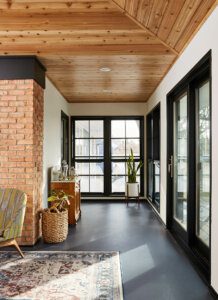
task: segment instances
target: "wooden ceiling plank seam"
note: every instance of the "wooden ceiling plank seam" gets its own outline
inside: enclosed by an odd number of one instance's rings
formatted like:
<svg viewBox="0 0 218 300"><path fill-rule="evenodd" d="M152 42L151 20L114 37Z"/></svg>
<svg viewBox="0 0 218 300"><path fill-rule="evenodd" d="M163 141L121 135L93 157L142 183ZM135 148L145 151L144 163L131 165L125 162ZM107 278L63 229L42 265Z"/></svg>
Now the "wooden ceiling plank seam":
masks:
<svg viewBox="0 0 218 300"><path fill-rule="evenodd" d="M126 0L115 0L118 5L124 9L126 4Z"/></svg>
<svg viewBox="0 0 218 300"><path fill-rule="evenodd" d="M153 9L155 4L155 0L150 0L151 5L150 6L150 11L149 9L147 17L145 16L143 20L143 25L144 23L145 27L149 28L148 25L150 21L152 14Z"/></svg>
<svg viewBox="0 0 218 300"><path fill-rule="evenodd" d="M30 30L49 30L57 30L70 29L72 28L76 30L80 29L87 30L87 26L90 29L101 29L102 27L109 30L124 29L136 29L139 27L134 23L133 23L125 16L118 11L115 13L108 13L103 12L101 13L97 13L93 12L88 14L88 19L87 17L87 13L54 13L54 12L47 14L40 13L34 14L22 12L18 14L9 12L5 10L3 11L0 10L0 26L2 30L8 30L8 28L16 30L22 30L29 27Z"/></svg>
<svg viewBox="0 0 218 300"><path fill-rule="evenodd" d="M127 5L128 1L127 3L128 0L124 0L124 7L122 4L121 6L119 2L118 4L116 0L115 1L122 9L126 10L128 3Z"/></svg>
<svg viewBox="0 0 218 300"><path fill-rule="evenodd" d="M177 18L181 11L185 3L185 0L177 0L177 1L173 0L169 0L170 2L169 9L171 12L171 7L172 5L172 9L175 5L177 9L178 7L179 9L170 13L170 17L169 14L166 10L164 17L163 15L163 17L160 28L159 29L157 33L157 34L161 39L166 40L168 37L175 23ZM167 33L164 36L161 32L161 29L164 33L165 27L165 23L167 23L171 20L169 19L172 19L171 26ZM181 1L181 5L179 5L179 1Z"/></svg>
<svg viewBox="0 0 218 300"><path fill-rule="evenodd" d="M128 36L116 35L112 35L107 37L101 36L98 37L94 36L81 36L78 38L77 36L65 35L60 36L50 35L52 36L47 35L38 37L36 36L29 36L22 38L16 35L8 37L9 36L2 36L0 33L0 45L2 46L6 45L10 48L10 45L14 45L25 44L28 48L28 45L32 45L37 44L40 46L47 45L53 45L58 43L62 43L62 45L70 45L68 44L75 45L97 45L101 44L108 45L120 44L122 45L126 44L143 45L150 45L159 44L159 42L155 39L150 38L143 35L138 35L133 36L133 35Z"/></svg>
<svg viewBox="0 0 218 300"><path fill-rule="evenodd" d="M18 31L12 31L8 33L7 31L0 31L1 45L7 43L8 45L18 43L16 44L23 43L34 43L38 42L39 45L44 43L49 44L62 42L64 44L70 44L68 43L77 44L100 44L98 43L106 44L110 43L111 44L128 44L159 44L159 41L154 37L140 29L141 30L123 31L110 31L106 30L102 31L94 31L92 34L92 31L83 31L75 32L63 31L62 33L57 31L52 32L48 31L44 32L36 31L31 32L31 35L22 32L22 34Z"/></svg>
<svg viewBox="0 0 218 300"><path fill-rule="evenodd" d="M177 43L175 46L175 47L179 52L183 51L190 42L192 39L197 33L202 25L207 19L211 13L218 4L218 1L208 0L204 0L204 1L203 5L199 7L199 8L195 13L192 19L188 24L183 32L182 37ZM194 31L192 26L194 22L195 25L198 24ZM180 42L183 40L181 39L186 40L185 44ZM205 10L204 4L206 6L207 12L205 15ZM203 19L200 17L199 19L199 15L204 15ZM208 2L208 6L207 4Z"/></svg>
<svg viewBox="0 0 218 300"><path fill-rule="evenodd" d="M140 0L138 0L137 3L137 5L134 5L134 12L135 18L137 16L137 12L139 7Z"/></svg>
<svg viewBox="0 0 218 300"><path fill-rule="evenodd" d="M35 35L39 37L41 35L59 35L63 34L74 35L106 35L115 34L119 35L126 34L140 34L146 36L150 36L148 32L147 34L140 28L136 29L130 30L123 30L117 29L119 30L107 30L103 29L95 30L68 30L64 30L60 32L59 30L42 31L38 30L32 30L31 33L33 35ZM5 30L1 30L0 28L0 35L10 36L11 35L16 35L21 37L30 36L30 33L30 32L23 30L9 30L11 31Z"/></svg>
<svg viewBox="0 0 218 300"><path fill-rule="evenodd" d="M25 52L25 54L34 54L32 53L39 54L50 54L55 53L59 51L64 55L68 55L72 54L83 55L89 53L89 55L110 53L111 54L118 54L122 55L126 53L131 54L138 53L146 55L153 54L159 54L170 55L174 54L167 49L162 43L158 44L152 44L152 48L149 44L106 44L103 45L102 43L94 45L93 44L85 45L76 45L68 44L68 47L61 43L52 45L52 46L45 43L41 45L35 44L31 44L27 46L24 44L14 44L10 46L10 48L6 45L0 45L0 52L6 55L8 54L19 53Z"/></svg>
<svg viewBox="0 0 218 300"><path fill-rule="evenodd" d="M175 46L181 36L184 29L187 25L200 5L202 0L186 0L186 1L172 29L166 41L171 47L175 49Z"/></svg>
<svg viewBox="0 0 218 300"><path fill-rule="evenodd" d="M125 3L125 10L129 11L132 16L135 17L136 17L140 1L141 0L126 0Z"/></svg>
<svg viewBox="0 0 218 300"><path fill-rule="evenodd" d="M136 24L147 32L151 34L151 35L156 37L160 42L161 43L170 51L177 55L179 54L174 48L169 45L164 41L157 36L151 31L150 32L149 28L145 27L144 24L141 23L134 18L127 12L121 7L113 0L109 0L111 1L122 11L124 15L125 15L132 20Z"/></svg>
<svg viewBox="0 0 218 300"><path fill-rule="evenodd" d="M152 8L151 1L152 0L141 0L139 6L136 18L137 18L138 21L144 24L146 23L146 16L149 16L149 10L150 12Z"/></svg>
<svg viewBox="0 0 218 300"><path fill-rule="evenodd" d="M157 37L157 34L158 30L161 25L163 18L165 12L166 12L169 5L169 0L165 1L163 1L155 0L154 3L153 10L152 8L153 13L153 15L151 11L151 16L153 17L149 19L149 23L147 26ZM152 23L153 21L153 25ZM154 10L156 11L153 11Z"/></svg>
<svg viewBox="0 0 218 300"><path fill-rule="evenodd" d="M80 1L78 2L72 1L70 6L68 1L61 2L59 1L54 1L50 2L46 1L40 2L36 2L32 1L27 3L23 2L13 2L10 6L5 2L1 1L0 4L0 9L9 9L14 11L18 11L22 9L33 12L38 10L46 12L48 10L54 10L58 9L60 12L60 10L69 11L82 11L86 10L87 12L93 10L97 11L108 10L112 11L113 9L112 5L110 5L110 2L106 1L88 1L84 2Z"/></svg>
<svg viewBox="0 0 218 300"><path fill-rule="evenodd" d="M143 24L146 26L144 27L148 27L149 22L151 17L152 9L153 11L154 1L156 0L149 0L149 9L147 15L147 17L145 13L142 24Z"/></svg>
<svg viewBox="0 0 218 300"><path fill-rule="evenodd" d="M64 59L62 55L57 56L57 55L53 58L40 56L40 60L46 61L47 66L51 66L60 67L67 65L71 67L87 67L88 64L92 68L100 67L102 63L106 61L109 66L113 66L117 62L122 69L124 65L128 64L129 67L135 66L136 64L140 66L145 66L152 65L150 66L159 65L165 65L165 63L170 65L172 60L172 56L168 55L151 55L145 55L141 56L135 55L128 56L130 55L119 55L111 57L107 55L100 56L92 56L92 60L90 62L90 56L76 57L71 55Z"/></svg>

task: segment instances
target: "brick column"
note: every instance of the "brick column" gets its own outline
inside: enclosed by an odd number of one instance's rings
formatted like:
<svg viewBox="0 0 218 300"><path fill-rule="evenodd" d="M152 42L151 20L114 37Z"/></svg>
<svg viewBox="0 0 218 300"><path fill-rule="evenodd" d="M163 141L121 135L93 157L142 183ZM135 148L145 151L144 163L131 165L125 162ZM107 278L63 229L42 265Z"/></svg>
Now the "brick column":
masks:
<svg viewBox="0 0 218 300"><path fill-rule="evenodd" d="M40 235L39 216L39 212L42 202L42 182L43 174L42 170L43 156L43 106L44 108L43 88L31 78L27 80L0 80L0 187L10 187L17 188L27 193L28 197L27 207L24 224L22 238L18 241L22 245L33 245L37 240Z"/></svg>

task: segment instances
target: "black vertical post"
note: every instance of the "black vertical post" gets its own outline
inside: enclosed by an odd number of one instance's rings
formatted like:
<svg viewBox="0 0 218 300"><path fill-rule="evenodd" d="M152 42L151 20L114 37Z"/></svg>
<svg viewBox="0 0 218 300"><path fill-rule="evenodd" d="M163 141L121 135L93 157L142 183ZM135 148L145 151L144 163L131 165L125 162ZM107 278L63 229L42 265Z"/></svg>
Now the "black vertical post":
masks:
<svg viewBox="0 0 218 300"><path fill-rule="evenodd" d="M111 122L110 118L106 117L104 119L105 124L104 125L104 166L104 188L105 196L109 196L111 193L111 165L110 161L111 151L111 142L110 138L111 134Z"/></svg>
<svg viewBox="0 0 218 300"><path fill-rule="evenodd" d="M141 172L140 181L141 179L140 191L140 195L143 196L144 196L144 162L145 164L144 155L144 117L141 117L140 120L140 155L143 165L143 166L140 171Z"/></svg>
<svg viewBox="0 0 218 300"><path fill-rule="evenodd" d="M168 165L170 161L170 159L173 154L173 145L174 141L173 136L174 132L173 131L174 126L173 123L173 97L169 96L167 98L167 151L166 162L167 166L166 170L167 174L166 173L167 179L167 216L166 220L167 220L166 224L168 229L170 229L172 225L173 204L173 193L172 195L173 187L173 179L172 179L168 169Z"/></svg>
<svg viewBox="0 0 218 300"><path fill-rule="evenodd" d="M195 99L195 90L189 83L188 90L188 184L187 207L187 217L188 215L187 224L187 228L188 242L189 246L193 246L194 242L195 232L195 224L196 224L195 220L196 216L195 212L196 206L196 188L195 184L196 180L196 161L195 157L196 149L195 145L196 143L196 135L195 131L196 122Z"/></svg>

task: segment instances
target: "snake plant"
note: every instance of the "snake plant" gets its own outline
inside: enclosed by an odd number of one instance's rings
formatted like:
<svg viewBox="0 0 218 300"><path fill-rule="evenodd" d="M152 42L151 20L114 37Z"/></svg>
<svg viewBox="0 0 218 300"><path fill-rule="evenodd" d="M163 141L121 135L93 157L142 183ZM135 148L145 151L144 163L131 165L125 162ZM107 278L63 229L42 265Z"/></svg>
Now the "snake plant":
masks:
<svg viewBox="0 0 218 300"><path fill-rule="evenodd" d="M135 159L134 156L132 148L129 156L129 157L127 161L128 177L128 183L134 183L138 182L136 180L137 173L139 170L143 165L142 161L141 160L137 166L136 165Z"/></svg>

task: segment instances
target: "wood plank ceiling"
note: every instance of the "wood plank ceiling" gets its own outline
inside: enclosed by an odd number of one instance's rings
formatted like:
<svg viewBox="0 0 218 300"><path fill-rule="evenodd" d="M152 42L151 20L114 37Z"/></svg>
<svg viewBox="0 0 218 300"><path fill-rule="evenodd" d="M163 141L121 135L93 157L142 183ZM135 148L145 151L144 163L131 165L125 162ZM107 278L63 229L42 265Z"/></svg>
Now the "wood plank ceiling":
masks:
<svg viewBox="0 0 218 300"><path fill-rule="evenodd" d="M97 0L93 1L81 0L72 1L12 0L2 0L0 4L0 55L36 55L47 69L47 75L64 97L71 103L78 102L145 102L160 82L173 63L216 5L216 0L113 0L107 1ZM111 72L100 72L103 67L111 68Z"/></svg>

